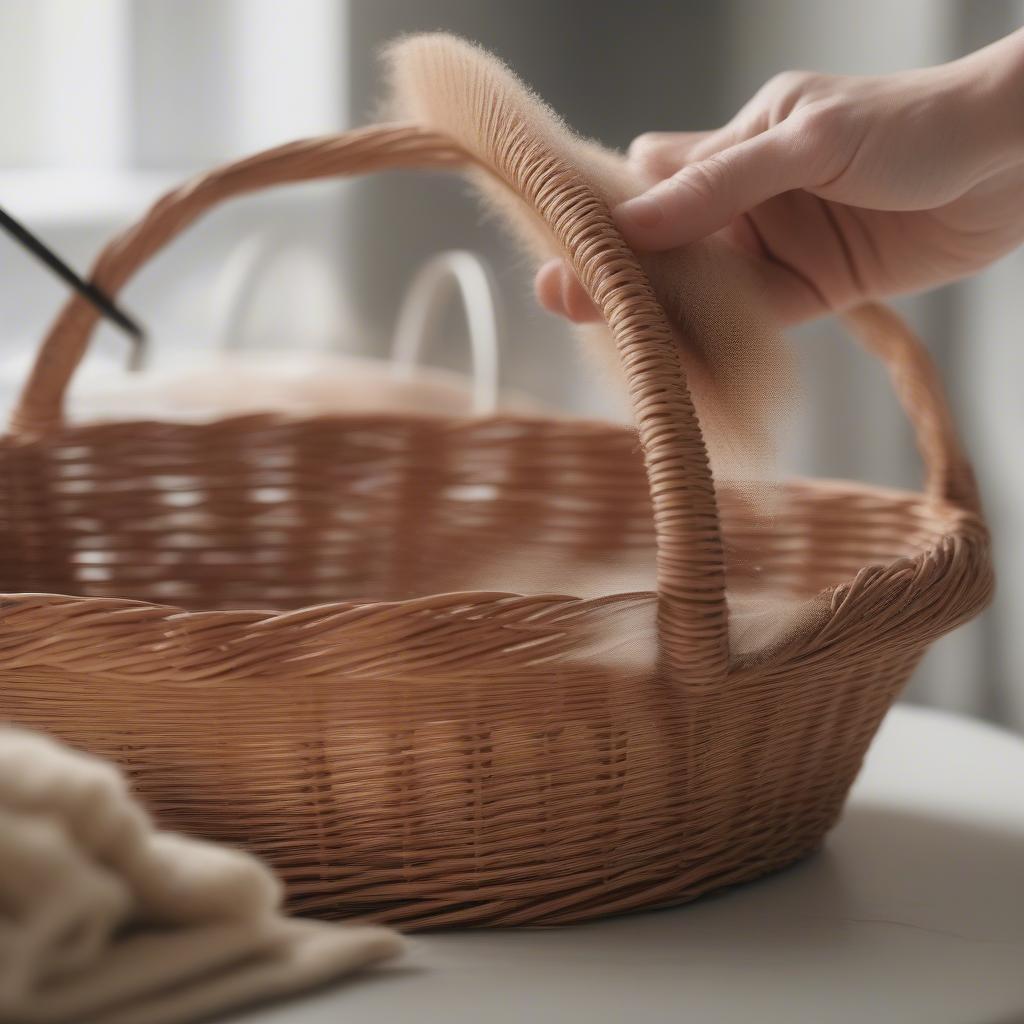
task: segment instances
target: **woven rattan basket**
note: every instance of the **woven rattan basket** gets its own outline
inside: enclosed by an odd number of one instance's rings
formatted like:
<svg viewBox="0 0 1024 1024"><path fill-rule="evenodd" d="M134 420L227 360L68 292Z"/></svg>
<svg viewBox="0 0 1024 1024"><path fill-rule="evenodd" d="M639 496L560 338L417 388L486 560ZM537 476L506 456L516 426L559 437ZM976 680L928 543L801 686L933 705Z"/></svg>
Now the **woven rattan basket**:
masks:
<svg viewBox="0 0 1024 1024"><path fill-rule="evenodd" d="M638 427L524 416L457 420L396 415L245 416L204 423L61 424L62 397L95 323L91 307L72 299L44 343L0 450L0 714L123 764L161 825L244 845L265 857L287 881L294 910L371 918L404 926L552 924L683 901L786 865L817 847L836 818L878 724L929 642L977 612L991 593L989 545L969 471L927 355L888 312L870 307L853 317L869 344L889 364L928 465L925 492L912 494L842 482L787 482L770 518L712 477L677 353L662 311L599 199L540 145L524 137L494 170L534 206L561 242L617 339ZM451 139L395 124L285 146L211 172L167 196L98 258L93 280L113 294L165 243L220 200L275 184L390 167L460 165L471 160ZM598 561L620 555L651 559L657 591L590 597L467 590L475 568L496 557ZM766 648L730 652L726 588L753 574L802 597L809 611ZM655 631L644 643L634 624L648 612Z"/></svg>

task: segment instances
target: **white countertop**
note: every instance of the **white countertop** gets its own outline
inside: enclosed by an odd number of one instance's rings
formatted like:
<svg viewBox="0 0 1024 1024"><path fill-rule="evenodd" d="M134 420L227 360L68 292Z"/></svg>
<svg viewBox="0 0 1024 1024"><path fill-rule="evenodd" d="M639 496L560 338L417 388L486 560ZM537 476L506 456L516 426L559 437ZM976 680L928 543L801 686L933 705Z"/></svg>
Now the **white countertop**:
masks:
<svg viewBox="0 0 1024 1024"><path fill-rule="evenodd" d="M1024 740L976 722L933 711L898 706L886 720L840 823L819 854L784 873L678 909L625 916L588 925L550 930L448 932L415 937L404 960L304 997L230 1017L231 1024L386 1024L512 1024L587 1024L687 1022L694 1024L898 1024L1021 1024L1024 1020Z"/></svg>

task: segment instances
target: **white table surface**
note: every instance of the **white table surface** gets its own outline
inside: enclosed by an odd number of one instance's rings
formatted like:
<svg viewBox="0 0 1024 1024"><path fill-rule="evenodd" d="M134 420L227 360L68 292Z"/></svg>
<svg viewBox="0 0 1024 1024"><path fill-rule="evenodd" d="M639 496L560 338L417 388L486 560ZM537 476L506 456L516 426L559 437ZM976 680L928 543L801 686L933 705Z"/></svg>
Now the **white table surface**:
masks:
<svg viewBox="0 0 1024 1024"><path fill-rule="evenodd" d="M548 930L452 932L416 937L403 960L298 999L230 1017L231 1024L407 1024L507 1024L526 1020L532 1024L661 1024L665 1022L789 1024L1019 1024L1024 1021L1024 740L981 724L934 711L899 706L888 716L842 818L820 853L786 872L682 908L637 914L577 927Z"/></svg>

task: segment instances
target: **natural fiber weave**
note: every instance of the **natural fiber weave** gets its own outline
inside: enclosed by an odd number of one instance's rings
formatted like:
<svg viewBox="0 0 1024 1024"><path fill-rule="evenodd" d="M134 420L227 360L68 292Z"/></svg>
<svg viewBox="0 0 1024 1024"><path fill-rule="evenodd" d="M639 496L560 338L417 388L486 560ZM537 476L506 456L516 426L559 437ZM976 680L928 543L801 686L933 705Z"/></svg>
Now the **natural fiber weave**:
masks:
<svg viewBox="0 0 1024 1024"><path fill-rule="evenodd" d="M142 422L62 427L61 400L96 318L84 301L71 300L45 342L0 455L0 714L122 764L161 825L243 845L268 859L288 883L292 908L332 916L362 916L405 926L555 924L638 907L677 903L783 866L816 847L837 815L875 729L929 642L978 611L992 588L987 534L939 385L923 350L887 311L859 310L852 324L890 365L929 467L925 494L843 483L789 482L768 518L738 492L714 486L674 342L640 269L593 192L533 139L519 139L496 172L537 207L616 335L640 434L610 424L526 417L453 420L399 416L243 417L202 424ZM450 141L411 126L383 126L283 147L213 172L171 194L102 253L92 279L112 295L157 250L216 201L276 183L394 166L458 164L470 159ZM656 566L657 591L601 596L496 593L466 586L502 558L613 567L620 558ZM800 598L805 611L768 647L730 655L725 589L763 586Z"/></svg>

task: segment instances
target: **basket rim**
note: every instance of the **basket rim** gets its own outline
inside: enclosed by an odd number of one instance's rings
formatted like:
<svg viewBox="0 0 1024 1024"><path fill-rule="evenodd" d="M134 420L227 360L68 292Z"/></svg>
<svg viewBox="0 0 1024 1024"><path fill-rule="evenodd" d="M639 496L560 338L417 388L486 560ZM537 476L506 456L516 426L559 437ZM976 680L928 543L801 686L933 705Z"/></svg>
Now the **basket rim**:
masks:
<svg viewBox="0 0 1024 1024"><path fill-rule="evenodd" d="M948 527L933 542L913 555L863 565L855 574L806 596L806 614L794 627L766 646L730 655L728 677L780 666L811 647L841 609L848 613L864 583L890 582L906 596L938 591L944 586L963 587L964 579L960 566L969 549L975 553L975 601L970 614L989 600L993 586L988 530L981 513L923 492L838 478L791 476L776 482L781 489L868 498L901 506L918 502ZM393 612L401 613L487 605L535 605L538 612L571 604L582 613L602 607L659 601L657 590L624 591L593 597L554 592L528 594L503 590L466 590L441 592L388 600L362 599L313 603L292 608L255 607L224 609L201 609L134 598L51 592L0 592L0 619L18 611L61 607L71 617L78 611L122 616L133 611L163 619L173 619L175 625L236 622L242 631L306 619L320 621L334 617ZM627 425L581 419L569 422L619 433L636 433ZM452 418L449 422L457 426L491 419L502 422L508 416ZM368 417L372 421L421 418L388 414ZM718 484L724 494L741 481L722 481ZM327 419L364 419L342 415ZM948 624L947 628L970 616L965 615ZM244 415L227 419L252 419Z"/></svg>

